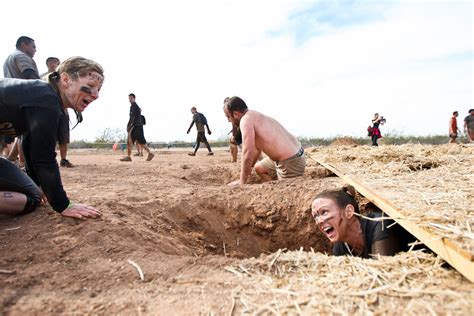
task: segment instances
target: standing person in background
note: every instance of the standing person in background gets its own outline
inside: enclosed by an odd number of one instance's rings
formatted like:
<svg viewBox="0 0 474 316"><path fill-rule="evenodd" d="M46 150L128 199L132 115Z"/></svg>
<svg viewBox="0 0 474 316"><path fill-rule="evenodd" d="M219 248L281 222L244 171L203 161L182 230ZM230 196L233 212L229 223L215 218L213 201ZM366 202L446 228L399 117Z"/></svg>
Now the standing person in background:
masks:
<svg viewBox="0 0 474 316"><path fill-rule="evenodd" d="M57 139L58 122L64 108L71 108L75 111L81 112L98 98L104 80L103 69L97 62L81 57L71 57L62 63L57 71L49 75L49 81L45 82L41 80L24 80L7 78L0 80L0 126L5 127L0 130L0 135L24 135L22 144L25 156L26 166L26 174L16 167L6 159L0 158L0 213L14 215L26 214L34 210L41 202L43 193L52 208L63 216L77 218L97 218L101 213L93 207L71 202L64 190L58 165L55 159L56 155L55 150Z"/></svg>
<svg viewBox="0 0 474 316"><path fill-rule="evenodd" d="M38 69L36 63L33 58L36 52L36 48L35 41L31 38L26 36L22 36L17 39L16 46L16 50L8 56L3 66L4 77L7 78L30 79L40 79ZM21 146L21 139L17 137L14 142L8 157L9 161L16 161L19 156L19 167L23 167L25 162ZM10 136L6 135L6 143L11 142Z"/></svg>
<svg viewBox="0 0 474 316"><path fill-rule="evenodd" d="M141 114L141 110L135 101L136 95L130 92L129 96L130 108L129 121L127 125L128 138L127 141L127 156L119 160L122 161L128 162L132 161L131 156L132 149L135 142L148 152L147 161L153 160L154 154L150 150L148 146L144 136L143 125L143 119Z"/></svg>
<svg viewBox="0 0 474 316"><path fill-rule="evenodd" d="M67 109L64 109L64 113L60 117L58 128L58 145L61 159L60 162L60 166L68 168L74 167L74 165L67 159L68 145L70 142L70 132L69 123L70 121ZM47 71L41 75L41 79L48 81L48 75L56 71L60 63L59 58L55 57L49 57L46 59Z"/></svg>
<svg viewBox="0 0 474 316"><path fill-rule="evenodd" d="M48 57L46 60L47 70L44 74L43 72L40 76L41 78L42 79L46 81L48 80L48 75L53 72L56 71L60 63L60 62L59 58L55 57Z"/></svg>
<svg viewBox="0 0 474 316"><path fill-rule="evenodd" d="M22 36L17 39L16 45L16 50L11 54L7 58L3 66L4 76L6 78L31 79L40 79L40 78L37 66L33 58L36 52L36 48L35 41L31 38L26 36Z"/></svg>
<svg viewBox="0 0 474 316"><path fill-rule="evenodd" d="M473 144L474 140L474 109L470 109L469 111L469 115L465 117L464 122L464 129L466 134L468 138L468 142Z"/></svg>
<svg viewBox="0 0 474 316"><path fill-rule="evenodd" d="M374 117L372 120L373 125L372 127L371 134L372 146L378 146L378 139L383 137L382 136L379 127L380 124L384 125L383 124L385 123L385 119L377 113L376 114L375 112Z"/></svg>
<svg viewBox="0 0 474 316"><path fill-rule="evenodd" d="M232 125L232 129L230 133L231 135L229 141L229 147L233 163L237 162L238 150L239 147L241 147L242 141L242 137L241 132L239 126L234 123L228 118L228 120ZM224 110L225 112L226 104L226 103L231 99L227 96L224 100Z"/></svg>
<svg viewBox="0 0 474 316"><path fill-rule="evenodd" d="M203 127L206 127L209 135L211 135L211 132L207 122L207 120L203 114L198 112L197 111L196 107L192 107L191 110L192 115L193 113L193 118L191 123L187 131L187 134L189 134L192 127L196 122L197 135L196 142L196 144L194 150L194 152L188 154L191 156L195 156L197 151L200 147L200 143L203 142L206 146L208 150L208 155L213 155L213 153L205 135L205 128Z"/></svg>
<svg viewBox="0 0 474 316"><path fill-rule="evenodd" d="M452 114L452 116L449 121L449 136L450 138L449 143L456 143L456 140L458 136L458 133L459 129L457 123L458 112L456 111L455 110Z"/></svg>

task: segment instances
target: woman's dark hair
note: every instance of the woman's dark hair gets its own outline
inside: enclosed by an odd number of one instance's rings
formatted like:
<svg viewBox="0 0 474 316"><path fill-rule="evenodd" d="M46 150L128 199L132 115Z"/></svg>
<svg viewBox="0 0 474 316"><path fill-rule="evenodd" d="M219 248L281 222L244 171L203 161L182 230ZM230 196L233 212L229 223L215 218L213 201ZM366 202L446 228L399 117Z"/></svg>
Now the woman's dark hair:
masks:
<svg viewBox="0 0 474 316"><path fill-rule="evenodd" d="M241 112L245 112L248 108L245 102L240 98L236 96L234 96L230 98L226 104L227 108L227 110L232 111Z"/></svg>
<svg viewBox="0 0 474 316"><path fill-rule="evenodd" d="M353 206L356 213L359 213L359 207L357 202L355 198L356 191L354 187L350 185L344 185L341 189L333 190L327 190L320 193L316 195L315 199L322 198L327 198L333 200L337 204L339 208L343 209L349 204Z"/></svg>
<svg viewBox="0 0 474 316"><path fill-rule="evenodd" d="M28 45L35 41L31 38L26 36L22 36L18 38L16 44L16 48L19 49L21 48L21 44L24 43Z"/></svg>

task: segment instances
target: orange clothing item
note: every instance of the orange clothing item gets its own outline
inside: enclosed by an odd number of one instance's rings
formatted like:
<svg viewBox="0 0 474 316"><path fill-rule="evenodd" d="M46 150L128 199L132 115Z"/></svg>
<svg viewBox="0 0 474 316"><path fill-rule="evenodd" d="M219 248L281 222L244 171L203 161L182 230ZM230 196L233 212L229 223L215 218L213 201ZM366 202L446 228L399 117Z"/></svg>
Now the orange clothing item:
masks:
<svg viewBox="0 0 474 316"><path fill-rule="evenodd" d="M458 128L457 127L457 121L456 117L453 116L450 120L449 129L449 133L457 133Z"/></svg>

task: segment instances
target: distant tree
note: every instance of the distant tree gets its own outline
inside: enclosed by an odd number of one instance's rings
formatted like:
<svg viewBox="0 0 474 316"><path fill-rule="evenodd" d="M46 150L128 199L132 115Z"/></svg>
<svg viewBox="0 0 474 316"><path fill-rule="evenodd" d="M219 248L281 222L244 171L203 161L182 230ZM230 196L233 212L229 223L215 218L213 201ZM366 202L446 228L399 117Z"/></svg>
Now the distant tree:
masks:
<svg viewBox="0 0 474 316"><path fill-rule="evenodd" d="M96 143L126 143L127 141L127 134L123 131L119 129L115 129L107 128L100 132L100 134L95 140Z"/></svg>

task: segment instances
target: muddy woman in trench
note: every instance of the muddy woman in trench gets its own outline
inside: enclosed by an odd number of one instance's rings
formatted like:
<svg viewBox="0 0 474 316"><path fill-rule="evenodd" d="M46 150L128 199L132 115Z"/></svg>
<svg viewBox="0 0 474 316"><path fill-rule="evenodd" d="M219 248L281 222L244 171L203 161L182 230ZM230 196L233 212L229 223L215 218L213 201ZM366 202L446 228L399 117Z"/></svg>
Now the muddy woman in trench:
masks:
<svg viewBox="0 0 474 316"><path fill-rule="evenodd" d="M311 205L312 215L319 229L329 240L333 245L333 254L337 256L346 255L358 256L365 258L369 258L374 255L393 255L402 250L407 250L404 246L406 243L399 238L401 228L398 224L393 226L393 220L383 218L383 213L377 210L372 210L363 217L357 216L359 213L359 207L355 197L355 191L354 187L348 185L338 190L323 191L316 196Z"/></svg>

